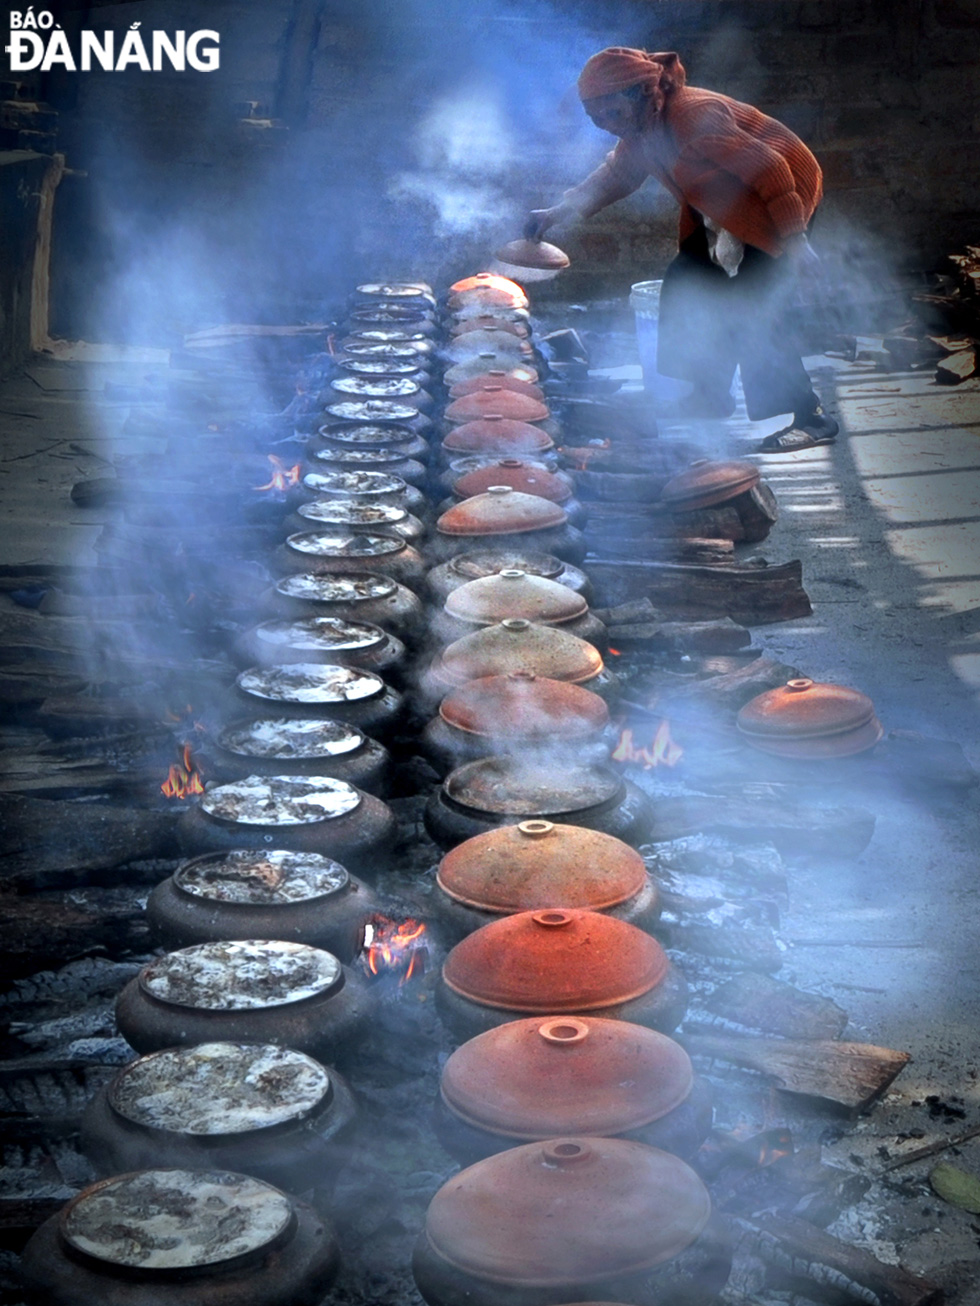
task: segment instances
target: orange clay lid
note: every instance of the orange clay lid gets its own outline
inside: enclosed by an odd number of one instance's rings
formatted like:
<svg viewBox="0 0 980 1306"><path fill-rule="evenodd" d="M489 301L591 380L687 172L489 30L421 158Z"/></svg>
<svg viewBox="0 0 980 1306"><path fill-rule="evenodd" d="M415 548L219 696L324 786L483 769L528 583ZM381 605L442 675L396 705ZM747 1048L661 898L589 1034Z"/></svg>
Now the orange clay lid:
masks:
<svg viewBox="0 0 980 1306"><path fill-rule="evenodd" d="M489 486L486 492L463 500L447 510L437 519L436 529L440 534L454 536L513 534L558 527L567 523L567 514L559 505L540 497L514 490L509 485L494 485Z"/></svg>
<svg viewBox="0 0 980 1306"><path fill-rule="evenodd" d="M569 908L545 908L502 917L476 930L450 950L441 973L449 989L475 1003L494 1008L540 1015L585 1012L619 1005L650 992L667 977L669 962L659 942L631 924L599 912Z"/></svg>
<svg viewBox="0 0 980 1306"><path fill-rule="evenodd" d="M437 870L437 883L442 890L458 902L484 911L503 914L539 909L546 904L600 911L614 907L635 896L648 882L645 864L639 854L619 839L581 827L533 819L487 831L463 842L445 855ZM570 1123L563 1128L580 1128Z"/></svg>
<svg viewBox="0 0 980 1306"><path fill-rule="evenodd" d="M494 414L507 418L531 423L545 420L549 415L549 409L544 403L501 386L488 385L482 389L454 400L445 409L444 416L448 421L460 424Z"/></svg>
<svg viewBox="0 0 980 1306"><path fill-rule="evenodd" d="M498 414L491 414L455 427L444 438L442 448L451 454L491 452L509 455L532 454L552 449L554 445L550 437L541 429L528 423Z"/></svg>
<svg viewBox="0 0 980 1306"><path fill-rule="evenodd" d="M443 698L439 712L444 721L456 729L491 739L546 739L559 734L563 740L589 738L601 732L609 722L608 708L602 698L581 686L522 672L472 679Z"/></svg>
<svg viewBox="0 0 980 1306"><path fill-rule="evenodd" d="M580 594L559 582L528 573L519 568L505 568L495 574L466 582L451 593L444 604L446 613L459 620L477 624L493 624L507 618L521 618L557 626L581 616L588 611L587 601Z"/></svg>
<svg viewBox="0 0 980 1306"><path fill-rule="evenodd" d="M574 486L569 477L561 473L552 472L517 458L500 458L490 465L476 468L460 476L453 485L453 494L460 498L468 498L484 492L493 484L503 484L521 492L535 495L562 504L573 496Z"/></svg>
<svg viewBox="0 0 980 1306"><path fill-rule="evenodd" d="M602 656L592 644L557 628L530 622L521 618L508 618L501 622L464 636L446 648L437 662L438 668L452 683L459 684L482 677L524 672L547 678L576 683L589 681L603 670Z"/></svg>
<svg viewBox="0 0 980 1306"><path fill-rule="evenodd" d="M449 390L450 399L457 399L490 387L499 386L544 402L545 394L539 385L523 380L500 368L496 368L454 383Z"/></svg>

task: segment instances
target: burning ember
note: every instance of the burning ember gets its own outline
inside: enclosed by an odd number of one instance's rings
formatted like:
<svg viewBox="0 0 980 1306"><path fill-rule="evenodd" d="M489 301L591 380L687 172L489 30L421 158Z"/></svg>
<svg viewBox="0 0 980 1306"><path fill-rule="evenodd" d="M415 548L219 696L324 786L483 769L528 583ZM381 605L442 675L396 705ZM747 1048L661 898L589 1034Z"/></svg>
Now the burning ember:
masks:
<svg viewBox="0 0 980 1306"><path fill-rule="evenodd" d="M167 779L161 786L161 791L166 797L180 799L204 793L204 788L200 773L193 762L190 744L185 744L182 749L180 762L170 765Z"/></svg>
<svg viewBox="0 0 980 1306"><path fill-rule="evenodd" d="M663 719L657 728L650 745L638 747L634 742L632 728L623 729L617 746L611 755L612 760L623 763L639 763L645 771L661 765L669 767L675 766L683 754L683 749L671 738L669 722Z"/></svg>
<svg viewBox="0 0 980 1306"><path fill-rule="evenodd" d="M364 947L362 955L364 966L371 975L376 976L389 972L399 974L399 987L416 974L423 974L428 949L425 934L425 924L412 919L397 921L376 913L366 925Z"/></svg>
<svg viewBox="0 0 980 1306"><path fill-rule="evenodd" d="M598 454L609 449L611 443L609 439L601 441L590 442L588 446L559 446L559 452L573 461L575 470L582 472L588 471L589 461Z"/></svg>
<svg viewBox="0 0 980 1306"><path fill-rule="evenodd" d="M258 491L277 491L281 492L298 483L301 472L301 464L297 463L288 469L279 457L270 453L267 457L273 468L271 479L267 484L252 488Z"/></svg>

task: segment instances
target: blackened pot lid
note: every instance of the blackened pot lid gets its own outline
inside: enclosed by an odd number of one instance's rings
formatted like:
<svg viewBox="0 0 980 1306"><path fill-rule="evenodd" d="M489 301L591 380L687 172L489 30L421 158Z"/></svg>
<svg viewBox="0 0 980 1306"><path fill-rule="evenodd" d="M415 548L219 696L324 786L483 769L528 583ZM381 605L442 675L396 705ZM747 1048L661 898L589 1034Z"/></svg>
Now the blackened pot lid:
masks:
<svg viewBox="0 0 980 1306"><path fill-rule="evenodd" d="M309 531L290 535L286 541L287 546L296 553L313 556L358 557L376 557L397 553L406 547L405 541L397 536L378 536L370 534L352 534L324 531Z"/></svg>
<svg viewBox="0 0 980 1306"><path fill-rule="evenodd" d="M387 283L365 283L355 287L356 293L365 296L389 299L403 298L407 299L420 298L427 301L431 296L431 290L427 283L417 282L391 282Z"/></svg>
<svg viewBox="0 0 980 1306"><path fill-rule="evenodd" d="M264 908L301 902L309 902L332 896L347 888L350 882L349 874L342 865L320 854L288 850L261 851L241 849L228 852L205 854L183 863L174 874L174 883L178 889L192 897L206 901Z"/></svg>
<svg viewBox="0 0 980 1306"><path fill-rule="evenodd" d="M279 667L251 668L236 677L236 684L243 692L267 701L325 705L360 701L380 695L385 689L384 681L373 672L360 669L310 663L297 663Z"/></svg>
<svg viewBox="0 0 980 1306"><path fill-rule="evenodd" d="M406 454L396 448L385 447L364 449L348 448L337 449L333 448L314 451L313 456L316 460L330 464L361 466L375 466L405 462L409 460Z"/></svg>
<svg viewBox="0 0 980 1306"><path fill-rule="evenodd" d="M294 573L279 580L275 587L276 593L288 598L310 602L337 603L352 603L386 598L395 593L398 587L397 582L392 578L378 574L366 573L362 575Z"/></svg>
<svg viewBox="0 0 980 1306"><path fill-rule="evenodd" d="M304 1120L324 1105L333 1091L328 1071L305 1053L272 1045L215 1042L151 1053L126 1066L110 1084L107 1095L110 1107L118 1115L143 1128L199 1137L236 1135Z"/></svg>
<svg viewBox="0 0 980 1306"><path fill-rule="evenodd" d="M303 477L303 484L307 489L329 493L353 496L389 495L403 493L407 490L406 482L395 474L380 472L356 472L335 471L331 472L310 472Z"/></svg>
<svg viewBox="0 0 980 1306"><path fill-rule="evenodd" d="M396 505L380 503L374 504L361 503L347 499L322 499L298 505L298 514L312 522L366 526L391 526L405 522L409 515L405 509Z"/></svg>
<svg viewBox="0 0 980 1306"><path fill-rule="evenodd" d="M255 775L207 789L200 799L200 809L213 818L234 824L266 826L293 826L314 824L343 816L355 809L362 802L358 791L347 782L324 776L287 776L263 777Z"/></svg>
<svg viewBox="0 0 980 1306"><path fill-rule="evenodd" d="M624 792L622 779L608 769L576 764L572 759L563 757L552 762L525 761L506 757L490 757L468 763L451 772L444 783L444 792L455 802L473 810L507 816L553 816L581 811L620 799Z"/></svg>
<svg viewBox="0 0 980 1306"><path fill-rule="evenodd" d="M491 549L475 550L460 554L450 560L449 567L455 574L468 580L497 574L506 569L522 570L527 574L553 579L561 575L565 564L552 555L519 549L508 549L505 545Z"/></svg>
<svg viewBox="0 0 980 1306"><path fill-rule="evenodd" d="M418 363L408 358L378 359L370 358L365 359L355 358L337 360L345 370L358 376L374 377L381 376L413 376L418 370Z"/></svg>
<svg viewBox="0 0 980 1306"><path fill-rule="evenodd" d="M140 989L151 998L170 1006L217 1012L258 1010L289 1005L325 995L343 986L343 969L339 960L327 951L302 944L284 941L250 940L206 942L162 955L144 967L137 978Z"/></svg>
<svg viewBox="0 0 980 1306"><path fill-rule="evenodd" d="M262 623L254 629L256 641L269 648L284 647L311 651L364 651L382 646L388 638L380 627L371 624L349 621L333 616L314 616L295 620L272 620Z"/></svg>
<svg viewBox="0 0 980 1306"><path fill-rule="evenodd" d="M415 382L404 378L390 377L369 378L353 376L336 378L330 384L332 390L349 395L375 397L381 398L413 396L421 393L421 387Z"/></svg>
<svg viewBox="0 0 980 1306"><path fill-rule="evenodd" d="M288 718L261 718L233 723L221 730L216 739L221 748L238 756L287 760L296 759L325 759L342 757L362 747L366 738L359 730L344 722L327 719L300 719Z"/></svg>
<svg viewBox="0 0 980 1306"><path fill-rule="evenodd" d="M226 1171L161 1169L139 1171L106 1179L84 1190L60 1214L60 1232L68 1244L79 1252L107 1264L149 1271L187 1269L218 1265L256 1253L272 1245L286 1233L293 1220L293 1207L287 1195L255 1178Z"/></svg>
<svg viewBox="0 0 980 1306"><path fill-rule="evenodd" d="M342 401L326 407L326 413L339 420L372 423L380 422L403 423L418 417L418 411L414 406L378 399Z"/></svg>
<svg viewBox="0 0 980 1306"><path fill-rule="evenodd" d="M320 437L336 444L358 447L367 446L388 446L417 439L415 433L411 430L398 425L384 425L377 422L366 421L362 424L354 424L335 426L326 425L319 428L318 433ZM417 416L417 410L411 408L411 413Z"/></svg>
<svg viewBox="0 0 980 1306"><path fill-rule="evenodd" d="M344 354L349 354L354 358L415 360L419 359L419 351L408 342L411 337L407 333L399 331L379 331L377 332L359 332L356 338L348 338L343 345ZM345 361L342 355L340 362Z"/></svg>

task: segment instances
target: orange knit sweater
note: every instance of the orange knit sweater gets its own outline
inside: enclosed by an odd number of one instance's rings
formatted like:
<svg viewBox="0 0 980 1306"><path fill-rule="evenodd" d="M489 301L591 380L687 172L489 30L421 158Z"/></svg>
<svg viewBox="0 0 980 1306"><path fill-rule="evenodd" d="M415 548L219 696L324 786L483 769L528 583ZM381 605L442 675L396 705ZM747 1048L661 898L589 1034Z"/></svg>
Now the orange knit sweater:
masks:
<svg viewBox="0 0 980 1306"><path fill-rule="evenodd" d="M620 141L599 168L577 186L567 191L562 199L585 218L636 190L652 175L680 201L679 241L683 242L698 226L698 212L712 219L745 243L775 256L783 252L785 238L804 231L822 195L822 172L815 157L799 138L785 126L751 106L714 92L689 86L671 92L661 114L652 113L648 124L635 136Z"/></svg>

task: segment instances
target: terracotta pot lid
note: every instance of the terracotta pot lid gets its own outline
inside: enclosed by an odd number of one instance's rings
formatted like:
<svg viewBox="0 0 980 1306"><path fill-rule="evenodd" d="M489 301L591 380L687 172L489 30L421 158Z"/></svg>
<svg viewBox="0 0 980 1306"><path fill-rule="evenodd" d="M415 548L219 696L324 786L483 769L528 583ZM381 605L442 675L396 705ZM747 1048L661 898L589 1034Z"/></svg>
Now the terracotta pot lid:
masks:
<svg viewBox="0 0 980 1306"><path fill-rule="evenodd" d="M148 1275L222 1267L270 1248L286 1234L294 1218L292 1202L284 1193L264 1182L242 1174L209 1169L162 1169L137 1171L105 1179L85 1189L64 1208L58 1218L61 1235L74 1251L111 1266Z"/></svg>
<svg viewBox="0 0 980 1306"><path fill-rule="evenodd" d="M492 313L470 314L458 318L450 330L450 336L455 339L475 330L498 329L522 339L527 339L530 332L526 323Z"/></svg>
<svg viewBox="0 0 980 1306"><path fill-rule="evenodd" d="M492 624L507 618L522 618L547 624L560 624L581 616L588 611L587 602L582 596L559 582L524 572L517 568L505 568L496 574L466 582L451 593L445 604L445 611L458 620L480 624Z"/></svg>
<svg viewBox="0 0 980 1306"><path fill-rule="evenodd" d="M783 687L763 693L750 701L738 712L737 727L747 741L761 750L787 757L847 756L870 748L882 738L883 728L875 715L872 700L862 693L837 684L816 682L805 677L790 681Z"/></svg>
<svg viewBox="0 0 980 1306"><path fill-rule="evenodd" d="M376 503L366 503L345 499L323 499L300 504L297 510L298 515L312 522L342 525L388 527L406 522L409 517L407 510L394 504Z"/></svg>
<svg viewBox="0 0 980 1306"><path fill-rule="evenodd" d="M284 1006L337 992L344 985L343 967L336 957L324 950L288 941L238 940L202 943L162 955L144 966L137 976L139 988L150 997L168 1006L214 1011L249 1011Z"/></svg>
<svg viewBox="0 0 980 1306"><path fill-rule="evenodd" d="M567 514L560 506L538 496L517 491L506 485L491 485L485 492L466 499L450 508L437 519L436 528L440 534L455 536L496 534L512 534L561 526L567 522Z"/></svg>
<svg viewBox="0 0 980 1306"><path fill-rule="evenodd" d="M443 448L450 453L491 452L512 455L543 452L554 448L553 441L541 428L502 415L492 414L460 425L448 432L443 442Z"/></svg>
<svg viewBox="0 0 980 1306"><path fill-rule="evenodd" d="M396 535L349 534L338 531L310 531L296 533L287 537L285 542L288 549L296 554L314 557L360 558L389 557L407 549L407 542Z"/></svg>
<svg viewBox="0 0 980 1306"><path fill-rule="evenodd" d="M514 818L557 818L612 803L622 797L624 790L622 777L605 767L579 765L562 758L560 762L518 759L501 756L480 759L457 768L444 781L444 794L460 805L481 813Z"/></svg>
<svg viewBox="0 0 980 1306"><path fill-rule="evenodd" d="M558 247L548 242L524 239L509 242L496 251L494 257L501 262L517 267L541 270L558 271L568 267L571 263L568 255Z"/></svg>
<svg viewBox="0 0 980 1306"><path fill-rule="evenodd" d="M698 1238L711 1216L711 1198L694 1170L675 1156L633 1141L569 1136L505 1150L459 1172L436 1193L427 1211L425 1230L434 1251L449 1264L485 1280L530 1288L548 1288L593 1283L619 1275L635 1274L673 1259Z"/></svg>
<svg viewBox="0 0 980 1306"><path fill-rule="evenodd" d="M494 740L548 738L559 735L563 740L589 738L603 730L609 723L608 707L599 696L580 686L521 672L508 675L485 677L467 682L444 698L439 709L440 716L454 728Z"/></svg>
<svg viewBox="0 0 980 1306"><path fill-rule="evenodd" d="M305 1053L272 1045L215 1042L172 1048L146 1055L122 1069L108 1089L109 1105L118 1116L142 1128L207 1139L249 1133L307 1119L330 1100L332 1088L328 1071Z"/></svg>
<svg viewBox="0 0 980 1306"><path fill-rule="evenodd" d="M688 1097L695 1079L689 1056L677 1042L657 1032L628 1022L598 1018L560 1016L548 1018L532 1017L508 1023L473 1038L453 1052L444 1066L440 1085L442 1097L453 1113L479 1128L511 1138L530 1141L568 1135L608 1136L641 1128L671 1112Z"/></svg>
<svg viewBox="0 0 980 1306"><path fill-rule="evenodd" d="M273 907L324 899L346 891L350 882L349 874L341 864L316 853L274 849L267 851L240 849L227 852L204 854L183 863L174 874L174 884L179 891L196 900L245 906Z"/></svg>
<svg viewBox="0 0 980 1306"><path fill-rule="evenodd" d="M542 677L578 684L591 679L603 669L603 662L598 650L588 642L557 628L529 622L519 618L509 618L493 626L489 626L462 637L444 650L439 661L440 669L457 684L487 676L526 672Z"/></svg>
<svg viewBox="0 0 980 1306"><path fill-rule="evenodd" d="M415 434L411 429L399 424L386 425L382 422L367 422L339 425L323 425L318 430L318 436L335 444L357 448L382 447L395 447L401 442L407 443L416 440Z"/></svg>
<svg viewBox="0 0 980 1306"><path fill-rule="evenodd" d="M477 298L489 300L492 294L501 298L495 302L508 302L514 307L528 307L528 299L523 289L516 281L487 271L483 271L468 277L458 280L449 287L449 299L460 298L476 294Z"/></svg>
<svg viewBox="0 0 980 1306"><path fill-rule="evenodd" d="M453 387L460 382L487 375L491 372L497 373L502 372L516 380L532 385L539 381L539 374L534 366L526 362L515 363L512 358L499 356L492 350L486 350L473 359L453 365L443 373L443 382L448 387Z"/></svg>
<svg viewBox="0 0 980 1306"><path fill-rule="evenodd" d="M385 683L376 673L361 669L315 663L295 663L282 666L251 668L239 674L235 684L244 693L266 702L329 706L362 701L380 696L385 692Z"/></svg>
<svg viewBox="0 0 980 1306"><path fill-rule="evenodd" d="M376 471L341 471L319 472L312 471L303 476L303 484L306 488L325 495L339 495L370 500L375 496L404 494L408 484L400 477L394 474Z"/></svg>
<svg viewBox="0 0 980 1306"><path fill-rule="evenodd" d="M523 493L531 494L562 505L574 496L574 485L565 474L551 472L516 458L497 460L491 464L466 473L459 477L453 486L453 493L460 498L469 498L487 491L490 485L503 484Z"/></svg>
<svg viewBox="0 0 980 1306"><path fill-rule="evenodd" d="M497 355L508 358L514 362L533 357L533 347L526 341L514 336L504 329L504 323L494 327L487 327L467 333L452 340L443 350L445 357L453 362L462 362L476 357L490 349Z"/></svg>
<svg viewBox="0 0 980 1306"><path fill-rule="evenodd" d="M449 988L467 999L489 1007L545 1015L583 1012L622 1004L651 991L665 979L669 964L666 954L658 942L633 925L597 912L567 908L548 908L505 916L478 929L452 948L443 967L443 977Z"/></svg>
<svg viewBox="0 0 980 1306"><path fill-rule="evenodd" d="M511 568L523 570L527 573L553 579L559 577L565 568L563 562L552 555L519 549L508 549L503 545L498 547L472 551L457 555L448 564L450 569L455 575L469 579L496 574L505 569Z"/></svg>
<svg viewBox="0 0 980 1306"><path fill-rule="evenodd" d="M691 464L689 468L669 480L661 491L662 503L678 510L692 510L712 506L728 500L752 488L759 483L760 473L755 465L746 461L716 461L701 459Z"/></svg>
<svg viewBox="0 0 980 1306"><path fill-rule="evenodd" d="M468 379L455 382L449 389L449 397L455 400L491 387L499 386L530 398L543 402L546 395L539 385L522 380L503 369L492 369Z"/></svg>
<svg viewBox="0 0 980 1306"><path fill-rule="evenodd" d="M503 417L530 423L541 421L549 417L549 409L544 403L501 386L490 386L455 400L446 407L444 415L447 420L461 424L493 414L498 414Z"/></svg>
<svg viewBox="0 0 980 1306"><path fill-rule="evenodd" d="M580 827L540 820L530 820L477 835L448 852L438 867L437 883L451 898L481 910L504 914L535 909L545 904L605 911L635 896L648 883L645 863L636 851L614 837Z"/></svg>

